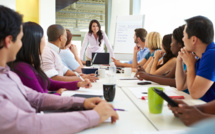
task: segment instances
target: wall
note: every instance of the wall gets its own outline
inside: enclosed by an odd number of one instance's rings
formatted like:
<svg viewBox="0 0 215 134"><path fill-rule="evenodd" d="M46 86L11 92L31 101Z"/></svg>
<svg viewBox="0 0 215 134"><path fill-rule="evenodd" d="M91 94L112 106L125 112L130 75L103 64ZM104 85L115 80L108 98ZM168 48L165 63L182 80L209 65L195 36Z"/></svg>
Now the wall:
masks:
<svg viewBox="0 0 215 134"><path fill-rule="evenodd" d="M16 0L0 0L0 5L3 5L14 10L16 9Z"/></svg>
<svg viewBox="0 0 215 134"><path fill-rule="evenodd" d="M34 2L37 1L39 3L39 12L38 12L38 16L39 16L38 23L42 26L45 34L45 36L47 40L47 35L46 34L47 29L51 24L55 24L56 21L55 21L56 15L55 14L57 13L55 12L56 10L55 7L56 7L56 4L55 4L56 3L55 0L34 0ZM16 3L18 4L20 4L20 3L17 3L18 2L21 1L21 4L23 3L22 1L26 1L26 0L17 0L17 2L16 2L16 0L0 0L0 4L8 7L11 8L11 9L16 10ZM29 2L33 0L27 0ZM19 5L22 6L22 5ZM24 17L26 17L24 16Z"/></svg>
<svg viewBox="0 0 215 134"><path fill-rule="evenodd" d="M114 50L114 41L116 24L116 20L117 16L129 15L130 11L130 0L112 0L112 8L111 12L110 27L109 39L111 44L113 47ZM128 60L132 59L132 55L115 54L116 59L123 60L127 61ZM133 38L132 36L131 38Z"/></svg>
<svg viewBox="0 0 215 134"><path fill-rule="evenodd" d="M117 16L128 15L129 15L130 3L129 5L130 1L131 0L112 0L112 6L111 15L110 32L109 39L111 44L113 45L114 41L115 34L116 18Z"/></svg>
<svg viewBox="0 0 215 134"><path fill-rule="evenodd" d="M159 32L163 35L171 33L174 29L183 24L185 24L184 20L193 16L199 15L203 15L207 17L215 24L215 14L214 16L215 11L214 4L215 6L215 1L213 0L208 0L204 1L200 0L182 0L178 1L168 0L161 0L163 1L157 0L142 0L141 3L141 13L146 15L145 16L145 28L146 28L148 32L154 31L158 31Z"/></svg>
<svg viewBox="0 0 215 134"><path fill-rule="evenodd" d="M23 22L31 21L34 22L39 23L39 0L16 0L16 11L20 13L21 14L23 14Z"/></svg>
<svg viewBox="0 0 215 134"><path fill-rule="evenodd" d="M45 35L47 41L47 28L51 25L56 23L56 1L54 0L39 0L39 23L43 28Z"/></svg>

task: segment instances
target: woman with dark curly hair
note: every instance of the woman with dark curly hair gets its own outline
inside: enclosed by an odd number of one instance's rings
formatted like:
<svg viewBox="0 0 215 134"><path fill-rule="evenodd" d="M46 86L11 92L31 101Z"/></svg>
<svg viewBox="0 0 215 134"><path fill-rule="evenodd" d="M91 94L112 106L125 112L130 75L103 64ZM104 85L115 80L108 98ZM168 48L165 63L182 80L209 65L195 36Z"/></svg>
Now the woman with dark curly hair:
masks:
<svg viewBox="0 0 215 134"><path fill-rule="evenodd" d="M84 53L85 52L85 56L85 60L91 60L92 58L92 53L95 52L104 52L104 42L109 52L111 57L114 57L114 54L111 46L107 36L105 32L101 30L101 28L100 23L96 20L92 20L89 25L89 30L88 34L87 32L83 41L83 43L80 54L80 59L83 60ZM87 44L89 43L89 45ZM88 47L86 46L88 45ZM86 49L86 53L85 50ZM87 47L87 50L86 48Z"/></svg>

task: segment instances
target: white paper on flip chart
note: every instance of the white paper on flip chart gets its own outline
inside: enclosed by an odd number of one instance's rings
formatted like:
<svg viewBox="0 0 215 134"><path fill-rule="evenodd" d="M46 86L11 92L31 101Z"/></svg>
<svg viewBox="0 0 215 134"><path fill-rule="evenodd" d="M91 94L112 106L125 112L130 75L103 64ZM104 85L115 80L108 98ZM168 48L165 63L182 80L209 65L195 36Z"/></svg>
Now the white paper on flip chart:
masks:
<svg viewBox="0 0 215 134"><path fill-rule="evenodd" d="M147 99L148 93L147 95L148 91L148 88L151 87L152 87L152 86L148 85L144 85L146 86L131 87L127 88L138 98L141 99L142 97L146 97ZM163 86L159 85L158 87L163 87L164 88L164 92L169 96L181 96L177 94L176 94L173 89L172 90L170 86ZM153 86L154 87L155 87L157 86Z"/></svg>

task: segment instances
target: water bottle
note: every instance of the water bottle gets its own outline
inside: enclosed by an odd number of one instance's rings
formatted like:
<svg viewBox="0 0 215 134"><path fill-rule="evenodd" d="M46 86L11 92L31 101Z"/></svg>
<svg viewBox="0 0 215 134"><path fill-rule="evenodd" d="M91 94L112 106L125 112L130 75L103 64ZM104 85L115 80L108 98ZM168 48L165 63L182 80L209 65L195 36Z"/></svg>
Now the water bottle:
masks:
<svg viewBox="0 0 215 134"><path fill-rule="evenodd" d="M109 83L111 84L115 84L116 82L116 67L114 63L115 62L111 62L109 68L109 73L108 71L109 79Z"/></svg>

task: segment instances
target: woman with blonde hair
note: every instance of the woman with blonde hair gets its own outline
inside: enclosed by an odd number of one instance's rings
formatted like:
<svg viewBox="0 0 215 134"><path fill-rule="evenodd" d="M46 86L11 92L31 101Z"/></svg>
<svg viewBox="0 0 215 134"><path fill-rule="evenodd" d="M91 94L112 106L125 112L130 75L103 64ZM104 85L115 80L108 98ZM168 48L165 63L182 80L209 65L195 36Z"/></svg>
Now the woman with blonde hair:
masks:
<svg viewBox="0 0 215 134"><path fill-rule="evenodd" d="M161 48L161 44L162 40L160 33L156 32L151 32L147 35L145 43L147 48L149 49L149 53L146 55L142 61L138 63L137 60L137 54L140 49L139 50L137 46L133 49L135 49L134 51L133 62L132 67L134 68L138 68L136 67L141 66L146 67L147 65L151 60L154 55L155 51Z"/></svg>
<svg viewBox="0 0 215 134"><path fill-rule="evenodd" d="M176 61L176 56L172 53L171 48L171 42L172 34L168 34L163 37L162 45L162 49L155 52L155 53L152 60L151 61L147 66L145 70L146 70L147 73L158 75L166 75L174 68Z"/></svg>

